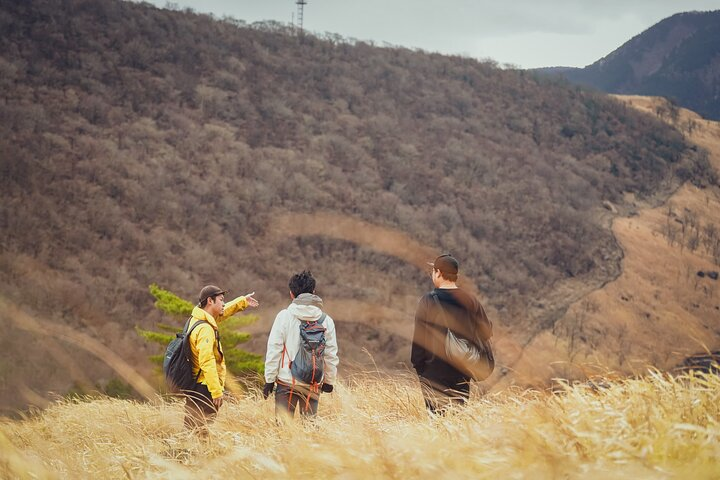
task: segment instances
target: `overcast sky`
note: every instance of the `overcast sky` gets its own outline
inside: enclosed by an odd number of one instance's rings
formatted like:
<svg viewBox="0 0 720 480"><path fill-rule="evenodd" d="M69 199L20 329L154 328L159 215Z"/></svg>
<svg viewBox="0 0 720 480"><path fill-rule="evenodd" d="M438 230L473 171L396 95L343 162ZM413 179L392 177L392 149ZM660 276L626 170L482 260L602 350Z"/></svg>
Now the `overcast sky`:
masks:
<svg viewBox="0 0 720 480"><path fill-rule="evenodd" d="M720 0L517 0L511 1L467 0L307 0L304 10L304 28L317 33L331 32L360 40L370 40L435 52L464 55L480 59L491 58L501 64L511 64L524 68L551 66L584 66L592 63L659 21L676 13L696 10L703 11L720 9ZM273 20L289 24L297 16L296 0L175 0L174 4L221 17L226 15L249 22ZM167 0L150 0L153 5L165 7Z"/></svg>

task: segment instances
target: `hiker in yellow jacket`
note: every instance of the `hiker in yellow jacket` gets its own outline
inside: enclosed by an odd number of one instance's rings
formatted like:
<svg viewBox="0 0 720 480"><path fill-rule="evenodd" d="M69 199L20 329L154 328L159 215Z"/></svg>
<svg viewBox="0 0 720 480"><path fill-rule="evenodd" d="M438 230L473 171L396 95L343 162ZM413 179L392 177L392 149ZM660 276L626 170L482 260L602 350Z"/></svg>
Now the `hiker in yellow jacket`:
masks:
<svg viewBox="0 0 720 480"><path fill-rule="evenodd" d="M207 285L201 290L198 305L194 307L189 325L189 329L198 322L203 322L193 330L189 337L189 343L192 356L193 372L197 380L194 389L186 393L185 418L184 423L189 428L204 428L208 422L213 420L223 402L226 367L218 330L218 323L248 307L257 307L260 303L253 297L254 293L238 297L226 304L224 302L225 291L214 285Z"/></svg>

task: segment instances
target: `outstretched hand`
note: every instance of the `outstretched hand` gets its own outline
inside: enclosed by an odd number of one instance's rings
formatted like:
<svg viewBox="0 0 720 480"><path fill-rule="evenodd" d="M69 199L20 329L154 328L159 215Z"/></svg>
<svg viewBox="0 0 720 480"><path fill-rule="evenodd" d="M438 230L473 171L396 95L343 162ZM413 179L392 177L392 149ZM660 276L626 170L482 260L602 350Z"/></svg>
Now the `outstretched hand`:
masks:
<svg viewBox="0 0 720 480"><path fill-rule="evenodd" d="M255 307L259 306L259 302L253 297L255 293L256 292L251 293L244 296L248 303L249 308L250 307Z"/></svg>

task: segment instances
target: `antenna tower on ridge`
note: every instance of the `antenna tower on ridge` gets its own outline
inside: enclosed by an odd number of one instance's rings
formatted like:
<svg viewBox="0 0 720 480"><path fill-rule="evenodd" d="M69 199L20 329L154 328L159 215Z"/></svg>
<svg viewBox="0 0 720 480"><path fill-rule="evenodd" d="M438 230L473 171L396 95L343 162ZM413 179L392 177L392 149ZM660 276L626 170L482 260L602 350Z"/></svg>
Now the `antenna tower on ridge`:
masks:
<svg viewBox="0 0 720 480"><path fill-rule="evenodd" d="M298 0L296 1L297 7L297 24L299 27L299 33L302 34L303 32L303 17L304 7L307 3L307 1L305 0Z"/></svg>

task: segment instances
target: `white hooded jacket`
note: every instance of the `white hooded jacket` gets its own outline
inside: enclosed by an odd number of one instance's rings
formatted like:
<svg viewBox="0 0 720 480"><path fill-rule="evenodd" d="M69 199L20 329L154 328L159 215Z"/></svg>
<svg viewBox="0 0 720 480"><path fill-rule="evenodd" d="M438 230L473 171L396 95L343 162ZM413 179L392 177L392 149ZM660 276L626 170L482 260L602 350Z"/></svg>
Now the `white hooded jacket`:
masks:
<svg viewBox="0 0 720 480"><path fill-rule="evenodd" d="M317 321L322 315L322 299L314 294L304 293L297 296L289 306L277 314L268 338L265 366L265 379L268 384L277 380L289 384L293 384L293 378L290 371L290 363L295 357L300 348L300 322ZM324 376L321 383L334 384L337 375L338 357L338 349L334 321L327 313L322 325L326 328L325 336L326 344L324 355Z"/></svg>

